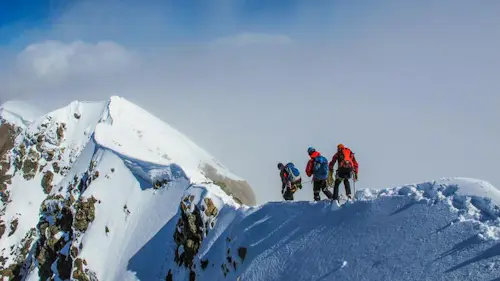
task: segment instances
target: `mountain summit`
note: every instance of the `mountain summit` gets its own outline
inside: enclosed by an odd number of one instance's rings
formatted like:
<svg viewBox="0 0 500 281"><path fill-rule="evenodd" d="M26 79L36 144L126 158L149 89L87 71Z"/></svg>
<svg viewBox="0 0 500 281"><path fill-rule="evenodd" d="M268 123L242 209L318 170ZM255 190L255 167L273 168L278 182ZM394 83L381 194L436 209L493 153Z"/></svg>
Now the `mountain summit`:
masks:
<svg viewBox="0 0 500 281"><path fill-rule="evenodd" d="M28 110L19 103L6 103L0 109L0 276L5 280L151 281L160 280L280 280L497 280L500 276L500 191L485 181L466 178L448 178L378 190L363 189L356 192L356 200L340 207L327 200L316 202L272 202L256 207L253 191L246 181L233 174L210 155L176 130L137 106L116 95L105 102L73 102L67 106L44 115Z"/></svg>
<svg viewBox="0 0 500 281"><path fill-rule="evenodd" d="M176 211L182 195L187 190L195 190L200 185L210 185L213 192L225 194L228 201L234 204L255 205L255 196L247 182L232 173L210 155L172 127L121 97L114 96L104 102L73 102L67 106L39 117L19 102L5 103L0 110L1 124L0 152L1 160L0 188L2 201L0 226L1 274L5 276L23 276L36 270L42 281L53 276L65 280L76 274L82 275L86 266L79 257L95 250L100 252L106 249L124 258L130 250L158 231ZM83 239L102 232L104 236L100 243L106 240L111 241L107 247L96 244L91 247L83 247ZM116 268L110 267L107 262L99 261L97 266L102 267L100 280L113 280ZM102 231L93 234L93 227L100 227ZM120 223L118 218L125 215L127 219ZM124 246L124 241L130 239L135 241ZM129 220L137 222L132 227Z"/></svg>

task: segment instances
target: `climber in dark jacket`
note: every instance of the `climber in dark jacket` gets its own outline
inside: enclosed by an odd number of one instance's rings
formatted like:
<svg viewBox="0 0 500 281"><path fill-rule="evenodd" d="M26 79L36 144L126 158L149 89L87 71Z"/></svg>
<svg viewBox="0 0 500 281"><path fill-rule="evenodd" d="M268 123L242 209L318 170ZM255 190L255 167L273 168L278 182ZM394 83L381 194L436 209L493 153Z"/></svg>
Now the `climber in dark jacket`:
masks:
<svg viewBox="0 0 500 281"><path fill-rule="evenodd" d="M298 170L294 167L293 163L289 163L286 165L281 164L283 163L278 163L278 168L280 171L280 176L282 183L282 187L281 192L285 200L294 200L294 194L297 190L302 188L301 178ZM297 173L294 176L293 172Z"/></svg>

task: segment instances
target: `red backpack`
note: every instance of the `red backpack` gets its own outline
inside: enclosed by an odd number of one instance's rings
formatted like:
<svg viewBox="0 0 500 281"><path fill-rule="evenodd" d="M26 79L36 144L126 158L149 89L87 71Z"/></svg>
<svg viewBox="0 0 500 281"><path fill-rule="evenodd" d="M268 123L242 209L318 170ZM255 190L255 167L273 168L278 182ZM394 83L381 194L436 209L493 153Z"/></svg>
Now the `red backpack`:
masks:
<svg viewBox="0 0 500 281"><path fill-rule="evenodd" d="M349 148L345 147L338 153L338 164L339 168L353 168L354 166L352 162L352 158L351 156L352 152Z"/></svg>

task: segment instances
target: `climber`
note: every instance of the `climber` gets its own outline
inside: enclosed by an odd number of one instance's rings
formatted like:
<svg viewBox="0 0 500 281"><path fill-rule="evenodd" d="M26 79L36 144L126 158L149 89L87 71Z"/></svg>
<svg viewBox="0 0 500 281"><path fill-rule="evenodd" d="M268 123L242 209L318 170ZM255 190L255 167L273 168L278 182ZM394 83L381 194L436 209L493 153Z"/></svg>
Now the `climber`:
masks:
<svg viewBox="0 0 500 281"><path fill-rule="evenodd" d="M312 147L309 147L307 151L311 159L308 162L306 168L306 173L309 178L313 174L313 192L315 201L320 201L320 190L330 199L334 196L328 189L326 180L328 175L328 160Z"/></svg>
<svg viewBox="0 0 500 281"><path fill-rule="evenodd" d="M346 192L346 196L350 199L352 199L350 184L349 180L354 172L354 181L358 181L358 163L353 152L342 144L338 144L337 148L337 152L333 156L331 161L329 164L328 183L328 187L334 185L334 190L333 199L338 201L339 185L343 180ZM333 180L333 170L336 161L338 164L338 166L335 177L335 183Z"/></svg>
<svg viewBox="0 0 500 281"><path fill-rule="evenodd" d="M290 162L285 165L280 162L277 166L280 171L280 176L282 183L282 188L281 192L285 200L294 200L294 194L297 190L302 188L302 181L299 170L294 166L294 164Z"/></svg>

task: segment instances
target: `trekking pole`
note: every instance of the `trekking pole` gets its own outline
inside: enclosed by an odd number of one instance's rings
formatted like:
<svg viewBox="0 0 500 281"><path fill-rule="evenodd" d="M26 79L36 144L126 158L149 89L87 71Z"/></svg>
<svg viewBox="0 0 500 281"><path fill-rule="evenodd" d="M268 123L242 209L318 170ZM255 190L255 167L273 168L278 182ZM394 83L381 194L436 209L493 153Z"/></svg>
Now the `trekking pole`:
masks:
<svg viewBox="0 0 500 281"><path fill-rule="evenodd" d="M356 188L355 184L356 180L354 176L353 178L353 189L354 193L352 194L354 194L353 199L357 198L356 197Z"/></svg>

